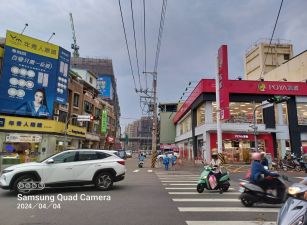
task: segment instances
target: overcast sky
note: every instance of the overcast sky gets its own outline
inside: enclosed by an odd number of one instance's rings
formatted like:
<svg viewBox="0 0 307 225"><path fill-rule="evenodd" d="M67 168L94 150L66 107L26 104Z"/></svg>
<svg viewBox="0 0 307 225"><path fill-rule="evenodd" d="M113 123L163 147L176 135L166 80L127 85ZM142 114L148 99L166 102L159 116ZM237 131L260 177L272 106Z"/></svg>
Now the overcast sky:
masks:
<svg viewBox="0 0 307 225"><path fill-rule="evenodd" d="M203 78L213 78L216 72L216 57L218 48L222 44L227 44L229 53L229 70L230 78L244 77L244 70L243 61L246 50L255 42L261 38L270 38L281 0L168 0L166 16L158 69L158 101L163 102L177 102L190 81L197 81ZM121 123L122 128L135 118L139 118L142 114L139 102L139 95L135 93L122 27L118 0L42 0L38 1L28 0L1 0L0 15L0 36L4 37L7 29L19 32L23 29L25 23L29 24L24 34L47 41L52 32L57 33L51 42L69 50L72 42L72 34L69 16L69 12L73 13L77 42L80 47L80 56L85 57L99 57L112 59L117 84L122 117ZM279 20L274 37L289 40L294 46L294 55L307 49L307 0L284 0ZM152 71L157 41L162 0L146 0L147 67L147 71ZM137 44L140 68L140 72L144 71L143 13L142 6L143 0L133 0ZM135 77L138 82L130 5L130 0L121 0ZM144 75L142 75L142 87L146 87Z"/></svg>

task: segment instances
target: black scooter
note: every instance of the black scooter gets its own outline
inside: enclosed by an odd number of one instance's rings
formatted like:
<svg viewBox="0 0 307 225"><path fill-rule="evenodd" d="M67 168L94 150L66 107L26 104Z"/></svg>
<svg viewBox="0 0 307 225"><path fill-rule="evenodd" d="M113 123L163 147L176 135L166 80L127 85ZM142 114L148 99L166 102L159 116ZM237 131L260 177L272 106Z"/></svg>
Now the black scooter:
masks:
<svg viewBox="0 0 307 225"><path fill-rule="evenodd" d="M286 202L281 209L278 215L277 224L280 225L293 225L291 224L307 225L307 201L304 197L304 193L307 192L307 186L303 184L297 184L297 183L289 187L288 192L289 197Z"/></svg>
<svg viewBox="0 0 307 225"><path fill-rule="evenodd" d="M239 198L240 199L242 204L246 207L251 207L255 203L279 204L285 202L287 196L286 193L286 185L285 180L289 180L286 176L282 175L278 177L271 177L269 176L265 178L268 179L276 179L276 182L278 182L279 192L278 194L276 190L273 190L272 189L272 193L268 193L270 192L264 190L259 186L246 180L242 180L242 182L240 182L240 190L241 194ZM273 194L274 191L277 193Z"/></svg>

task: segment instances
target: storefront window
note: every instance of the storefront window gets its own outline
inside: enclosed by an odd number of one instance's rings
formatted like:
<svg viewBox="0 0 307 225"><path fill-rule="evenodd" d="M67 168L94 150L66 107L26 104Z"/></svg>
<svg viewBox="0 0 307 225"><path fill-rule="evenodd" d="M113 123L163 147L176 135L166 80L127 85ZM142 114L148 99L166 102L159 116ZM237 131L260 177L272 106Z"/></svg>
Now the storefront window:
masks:
<svg viewBox="0 0 307 225"><path fill-rule="evenodd" d="M307 125L307 103L297 103L297 108L298 124L301 125Z"/></svg>
<svg viewBox="0 0 307 225"><path fill-rule="evenodd" d="M230 114L230 119L224 122L231 123L252 123L253 121L253 111L255 107L259 105L258 103L256 104L252 102L232 102L229 104ZM256 110L256 116L257 124L262 124L263 122L263 114L261 109ZM216 103L214 102L213 101L212 106L213 121L216 122Z"/></svg>
<svg viewBox="0 0 307 225"><path fill-rule="evenodd" d="M205 123L205 104L203 104L197 108L197 126L199 126Z"/></svg>
<svg viewBox="0 0 307 225"><path fill-rule="evenodd" d="M185 133L191 130L192 129L191 122L191 115L190 115L184 119L180 124L180 135Z"/></svg>

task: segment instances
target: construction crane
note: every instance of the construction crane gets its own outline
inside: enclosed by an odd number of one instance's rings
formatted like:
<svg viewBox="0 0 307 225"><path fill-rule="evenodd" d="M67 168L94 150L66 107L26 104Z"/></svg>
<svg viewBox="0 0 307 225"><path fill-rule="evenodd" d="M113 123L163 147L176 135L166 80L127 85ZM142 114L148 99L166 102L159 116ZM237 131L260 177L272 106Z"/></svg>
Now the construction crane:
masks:
<svg viewBox="0 0 307 225"><path fill-rule="evenodd" d="M79 57L79 45L78 47L75 33L73 18L72 13L69 13L70 17L71 25L73 36L73 43L71 44L71 48L74 50L73 55L73 57Z"/></svg>

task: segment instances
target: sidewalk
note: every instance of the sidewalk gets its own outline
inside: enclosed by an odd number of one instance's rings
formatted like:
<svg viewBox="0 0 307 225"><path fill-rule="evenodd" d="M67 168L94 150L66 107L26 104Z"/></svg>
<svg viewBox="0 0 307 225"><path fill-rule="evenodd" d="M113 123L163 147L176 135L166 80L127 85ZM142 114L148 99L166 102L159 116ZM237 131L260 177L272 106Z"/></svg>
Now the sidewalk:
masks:
<svg viewBox="0 0 307 225"><path fill-rule="evenodd" d="M204 165L201 163L195 163L195 161L193 160L183 160L182 163L182 165L176 165L175 170L178 171L188 171L192 172L201 173L203 169ZM223 166L230 172L234 173L235 172L246 172L250 166L251 165L241 164L224 164ZM157 162L156 165L156 169L159 170L164 170L164 166L159 162ZM170 164L170 170L173 170L171 166Z"/></svg>

